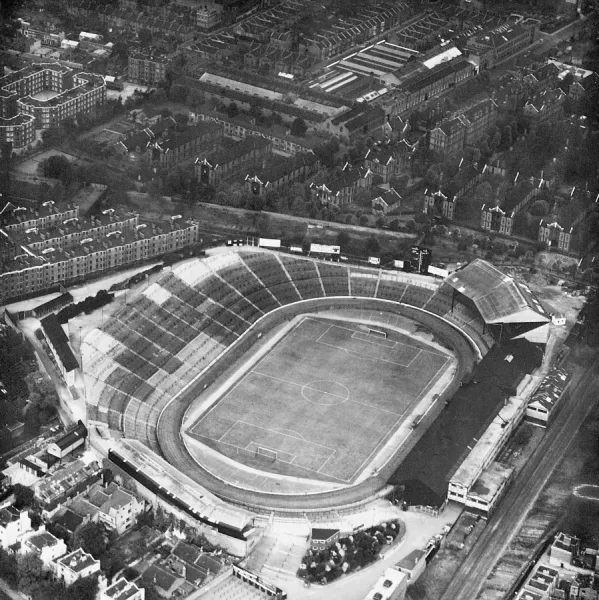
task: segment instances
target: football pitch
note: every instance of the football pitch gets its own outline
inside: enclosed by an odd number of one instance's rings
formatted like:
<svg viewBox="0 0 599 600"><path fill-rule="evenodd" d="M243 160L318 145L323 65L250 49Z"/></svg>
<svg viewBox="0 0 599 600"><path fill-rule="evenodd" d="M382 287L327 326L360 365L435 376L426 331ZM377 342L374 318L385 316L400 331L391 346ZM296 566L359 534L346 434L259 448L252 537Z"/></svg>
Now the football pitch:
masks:
<svg viewBox="0 0 599 600"><path fill-rule="evenodd" d="M302 320L259 361L239 379L227 393L192 425L187 433L203 443L243 464L280 474L351 483L377 453L418 402L450 366L451 356L424 342L388 329L386 338L362 324L308 317Z"/></svg>

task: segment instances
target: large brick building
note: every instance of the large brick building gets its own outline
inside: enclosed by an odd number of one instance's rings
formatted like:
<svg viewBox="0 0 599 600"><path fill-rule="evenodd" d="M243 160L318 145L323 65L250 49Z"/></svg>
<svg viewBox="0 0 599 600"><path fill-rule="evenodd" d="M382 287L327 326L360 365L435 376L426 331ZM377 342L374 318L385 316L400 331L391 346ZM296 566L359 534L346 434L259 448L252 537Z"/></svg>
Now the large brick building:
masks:
<svg viewBox="0 0 599 600"><path fill-rule="evenodd" d="M535 130L540 124L545 123L551 124L557 122L563 115L563 108L566 98L566 94L559 88L541 92L525 104L523 111L525 115L529 118L531 130Z"/></svg>
<svg viewBox="0 0 599 600"><path fill-rule="evenodd" d="M198 241L199 223L174 218L159 224L139 222L137 214L117 213L110 209L88 220L79 218L77 209L59 210L51 203L36 213L20 207L13 207L1 213L0 238L13 240L12 253L7 253L0 266L0 301L37 293L57 285L83 280L93 273L102 272L179 250Z"/></svg>
<svg viewBox="0 0 599 600"><path fill-rule="evenodd" d="M103 76L78 71L57 63L31 65L0 78L0 130L3 130L2 136L16 147L28 144L32 141L32 122L27 116L34 118L33 128L44 129L57 126L67 118L76 118L77 114L91 112L104 103L106 98L106 86ZM42 92L55 92L54 96L42 99L36 98ZM21 119L14 119L20 115Z"/></svg>
<svg viewBox="0 0 599 600"><path fill-rule="evenodd" d="M167 55L136 51L129 55L128 60L128 70L127 75L128 81L138 84L154 86L166 78L166 70L169 63Z"/></svg>
<svg viewBox="0 0 599 600"><path fill-rule="evenodd" d="M231 145L220 149L204 158L195 160L195 174L200 183L215 185L253 167L264 166L272 151L272 143L263 137L251 135Z"/></svg>
<svg viewBox="0 0 599 600"><path fill-rule="evenodd" d="M219 124L212 122L201 122L181 132L172 132L165 139L148 142L146 152L147 159L152 162L156 162L167 169L183 161L192 159L202 152L209 152L215 150L217 143L223 138L223 129Z"/></svg>
<svg viewBox="0 0 599 600"><path fill-rule="evenodd" d="M369 169L361 168L352 168L346 163L341 173L334 177L319 184L313 183L309 187L312 198L318 201L322 204L340 206L354 202L359 189L370 189L372 181L372 173Z"/></svg>
<svg viewBox="0 0 599 600"><path fill-rule="evenodd" d="M447 155L453 154L460 151L468 144L473 144L488 134L497 119L497 106L493 100L488 98L481 101L468 108L453 118L444 121L431 131L429 145L431 149Z"/></svg>
<svg viewBox="0 0 599 600"><path fill-rule="evenodd" d="M517 53L533 43L537 27L537 22L524 25L518 25L504 24L490 30L471 37L468 41L466 49L469 54L470 59L477 63L481 71L491 68L509 59Z"/></svg>

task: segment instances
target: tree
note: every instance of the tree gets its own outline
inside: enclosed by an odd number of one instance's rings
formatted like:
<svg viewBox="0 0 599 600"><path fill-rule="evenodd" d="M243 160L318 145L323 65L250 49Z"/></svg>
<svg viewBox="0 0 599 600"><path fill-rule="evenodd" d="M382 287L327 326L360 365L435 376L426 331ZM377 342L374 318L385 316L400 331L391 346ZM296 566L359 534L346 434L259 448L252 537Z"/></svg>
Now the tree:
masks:
<svg viewBox="0 0 599 600"><path fill-rule="evenodd" d="M101 567L110 580L123 566L127 561L127 557L124 552L124 551L117 547L112 547L107 549L103 554L101 558ZM145 541L143 539L138 542L138 545L145 545Z"/></svg>
<svg viewBox="0 0 599 600"><path fill-rule="evenodd" d="M527 235L528 231L528 219L525 211L519 211L514 218L513 227L513 231L516 235L523 236Z"/></svg>
<svg viewBox="0 0 599 600"><path fill-rule="evenodd" d="M170 86L168 97L174 102L183 103L184 104L189 94L189 87L179 84L175 83Z"/></svg>
<svg viewBox="0 0 599 600"><path fill-rule="evenodd" d="M343 230L338 233L337 240L337 245L341 246L342 251L346 251L347 247L350 243L351 239L350 234L346 231Z"/></svg>
<svg viewBox="0 0 599 600"><path fill-rule="evenodd" d="M145 600L161 600L161 597L156 590L155 586L150 583L147 583L142 581L137 583L138 586L144 588L145 592Z"/></svg>
<svg viewBox="0 0 599 600"><path fill-rule="evenodd" d="M15 496L15 507L19 510L24 508L28 508L33 506L35 501L34 493L32 489L28 487L18 483L13 487L13 492Z"/></svg>
<svg viewBox="0 0 599 600"><path fill-rule="evenodd" d="M574 77L572 73L568 71L564 77L560 82L558 85L561 90L565 92L564 93L568 94L570 89L570 87L574 81Z"/></svg>
<svg viewBox="0 0 599 600"><path fill-rule="evenodd" d="M508 149L512 146L513 142L513 128L509 125L505 125L501 131L501 139L500 148L504 150Z"/></svg>
<svg viewBox="0 0 599 600"><path fill-rule="evenodd" d="M18 581L19 572L16 558L13 554L9 554L0 546L0 577L10 585L14 587Z"/></svg>
<svg viewBox="0 0 599 600"><path fill-rule="evenodd" d="M298 137L304 137L307 132L307 126L304 120L300 117L296 117L292 123L291 128L291 135Z"/></svg>
<svg viewBox="0 0 599 600"><path fill-rule="evenodd" d="M226 112L227 115L231 118L237 117L239 113L239 109L238 106L235 102L231 102L227 107Z"/></svg>
<svg viewBox="0 0 599 600"><path fill-rule="evenodd" d="M39 556L32 552L20 556L17 560L18 570L18 589L26 594L32 595L39 586L42 574L43 564Z"/></svg>
<svg viewBox="0 0 599 600"><path fill-rule="evenodd" d="M407 593L409 598L413 600L425 600L427 596L426 591L423 580L418 580L408 587Z"/></svg>
<svg viewBox="0 0 599 600"><path fill-rule="evenodd" d="M98 590L98 582L97 575L93 575L88 577L79 579L70 586L67 591L67 600L95 600Z"/></svg>
<svg viewBox="0 0 599 600"><path fill-rule="evenodd" d="M107 542L104 528L100 523L89 522L79 526L75 531L73 535L73 543L74 547L82 549L90 554L95 558L99 558L104 552L107 546Z"/></svg>
<svg viewBox="0 0 599 600"><path fill-rule="evenodd" d="M425 177L425 181L428 186L434 190L438 189L440 185L441 181L444 171L442 164L437 163L430 166L426 173Z"/></svg>
<svg viewBox="0 0 599 600"><path fill-rule="evenodd" d="M147 29L143 29L138 32L138 40L139 40L142 47L146 47L151 45L152 41L152 32Z"/></svg>
<svg viewBox="0 0 599 600"><path fill-rule="evenodd" d="M366 251L370 257L371 256L378 255L380 252L380 244L378 240L374 234L367 239L366 245Z"/></svg>
<svg viewBox="0 0 599 600"><path fill-rule="evenodd" d="M44 176L55 179L60 179L64 185L68 185L72 179L73 171L71 163L64 155L57 154L49 157L49 158L42 162L41 166Z"/></svg>
<svg viewBox="0 0 599 600"><path fill-rule="evenodd" d="M549 204L547 200L539 199L534 202L530 209L530 214L536 217L540 217L545 216L549 213L549 208L550 210Z"/></svg>

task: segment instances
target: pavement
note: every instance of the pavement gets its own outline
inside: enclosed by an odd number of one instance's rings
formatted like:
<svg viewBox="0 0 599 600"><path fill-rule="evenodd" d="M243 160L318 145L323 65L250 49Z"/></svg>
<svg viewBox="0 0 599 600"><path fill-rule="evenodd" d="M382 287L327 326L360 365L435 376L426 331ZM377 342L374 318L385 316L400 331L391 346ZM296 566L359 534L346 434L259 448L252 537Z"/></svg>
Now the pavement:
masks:
<svg viewBox="0 0 599 600"><path fill-rule="evenodd" d="M595 359L592 365L578 368L574 374L575 382L572 388L569 401L558 414L531 458L516 478L469 555L453 578L441 600L473 600L477 597L490 573L518 531L559 461L575 437L575 433L597 401L599 393L599 378L596 373L599 366L599 359Z"/></svg>
<svg viewBox="0 0 599 600"><path fill-rule="evenodd" d="M314 585L306 589L302 581L294 575L269 571L263 573L264 578L284 590L288 595L289 600L363 600L386 569L392 567L411 552L417 549L424 549L428 541L434 536L442 533L447 524L453 524L461 513L461 507L450 505L437 517L417 512L404 512L387 502L380 500L364 511L347 517L349 528L359 525L371 526L392 518L397 518L404 522L406 529L405 538L396 546L391 548L382 559L355 573L345 576L326 586ZM329 527L328 523L317 523L321 527Z"/></svg>

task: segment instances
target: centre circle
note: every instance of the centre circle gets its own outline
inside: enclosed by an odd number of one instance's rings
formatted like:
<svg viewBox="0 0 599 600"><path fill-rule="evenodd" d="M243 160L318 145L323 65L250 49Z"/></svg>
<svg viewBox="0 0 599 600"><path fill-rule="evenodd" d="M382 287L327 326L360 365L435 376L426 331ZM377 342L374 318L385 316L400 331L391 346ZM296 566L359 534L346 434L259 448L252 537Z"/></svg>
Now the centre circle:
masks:
<svg viewBox="0 0 599 600"><path fill-rule="evenodd" d="M303 398L312 403L319 405L335 405L344 403L350 398L350 392L346 386L337 382L329 380L315 380L304 385L301 390Z"/></svg>

